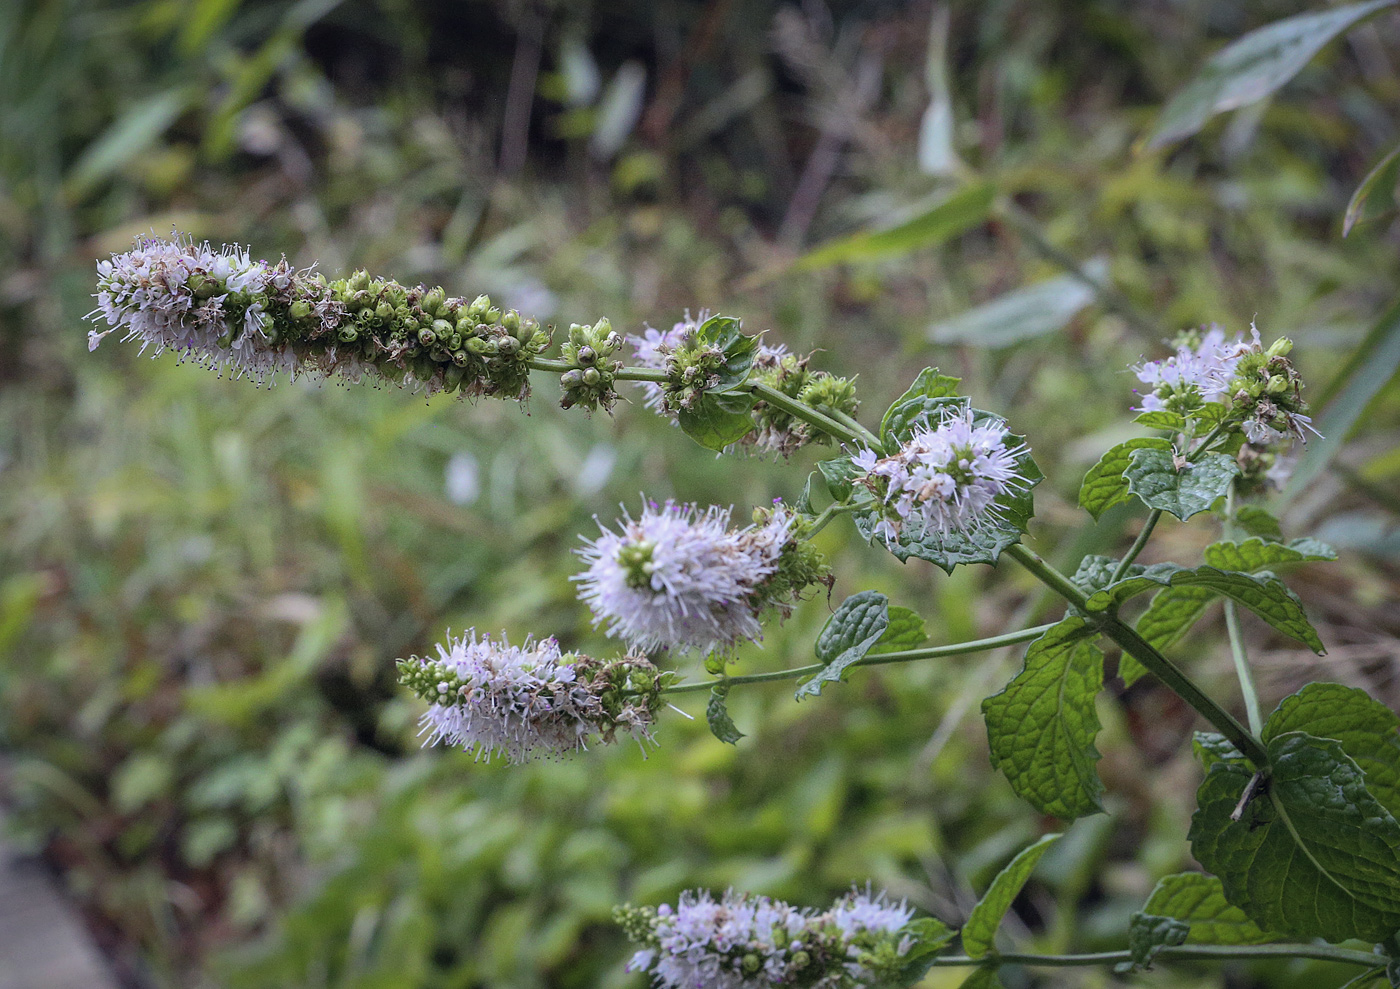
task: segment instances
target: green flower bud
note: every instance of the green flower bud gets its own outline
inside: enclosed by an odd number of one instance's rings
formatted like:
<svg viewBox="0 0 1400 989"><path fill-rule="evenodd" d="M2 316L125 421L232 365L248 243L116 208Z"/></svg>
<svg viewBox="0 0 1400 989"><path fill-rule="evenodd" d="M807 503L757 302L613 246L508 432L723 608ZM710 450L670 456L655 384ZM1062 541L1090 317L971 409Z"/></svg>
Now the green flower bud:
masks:
<svg viewBox="0 0 1400 989"><path fill-rule="evenodd" d="M417 335L420 344L426 347L432 346L437 341L437 335L432 328L426 327L420 329Z"/></svg>
<svg viewBox="0 0 1400 989"><path fill-rule="evenodd" d="M203 300L212 297L220 285L213 279L207 278L199 272L194 272L186 283L197 299Z"/></svg>
<svg viewBox="0 0 1400 989"><path fill-rule="evenodd" d="M760 967L761 963L759 956L751 952L744 955L741 962L742 969L745 973L750 974L757 972Z"/></svg>
<svg viewBox="0 0 1400 989"><path fill-rule="evenodd" d="M387 300L379 302L375 310L375 314L378 319L385 322L390 321L395 315L395 308Z"/></svg>
<svg viewBox="0 0 1400 989"><path fill-rule="evenodd" d="M1287 356L1291 351L1293 347L1293 343L1290 338L1280 337L1269 346L1265 353L1267 357L1271 358Z"/></svg>
<svg viewBox="0 0 1400 989"><path fill-rule="evenodd" d="M467 351L458 349L453 352L452 357L454 364L460 367L464 367L469 363L470 357Z"/></svg>
<svg viewBox="0 0 1400 989"><path fill-rule="evenodd" d="M464 342L464 347L473 354L481 356L494 352L494 347L486 340L480 337L473 336L468 338Z"/></svg>
<svg viewBox="0 0 1400 989"><path fill-rule="evenodd" d="M566 389L576 388L583 383L583 376L581 371L575 369L563 373L561 376L561 385Z"/></svg>
<svg viewBox="0 0 1400 989"><path fill-rule="evenodd" d="M483 320L491 324L499 324L502 314L500 309L495 307L490 307L483 315Z"/></svg>
<svg viewBox="0 0 1400 989"><path fill-rule="evenodd" d="M511 310L503 314L501 321L501 325L510 333L517 336L522 324L520 314L516 310Z"/></svg>
<svg viewBox="0 0 1400 989"><path fill-rule="evenodd" d="M475 320L467 315L457 320L456 325L456 330L464 337L474 334L477 325Z"/></svg>
<svg viewBox="0 0 1400 989"><path fill-rule="evenodd" d="M792 967L799 970L809 966L811 959L809 953L804 950L798 950L792 954Z"/></svg>
<svg viewBox="0 0 1400 989"><path fill-rule="evenodd" d="M289 311L290 315L295 319L305 319L309 317L313 311L310 303L303 299L299 299L291 304Z"/></svg>
<svg viewBox="0 0 1400 989"><path fill-rule="evenodd" d="M368 286L370 281L370 277L367 271L362 269L354 272L346 282L348 291L352 293L364 291Z"/></svg>
<svg viewBox="0 0 1400 989"><path fill-rule="evenodd" d="M454 327L452 323L446 320L438 319L433 322L431 329L438 339L445 339L450 337L454 332Z"/></svg>
<svg viewBox="0 0 1400 989"><path fill-rule="evenodd" d="M520 349L521 345L519 341L514 337L510 336L503 336L496 339L496 345L499 353L503 356L512 356Z"/></svg>
<svg viewBox="0 0 1400 989"><path fill-rule="evenodd" d="M1284 375L1276 374L1269 379L1266 388L1267 393L1271 395L1279 395L1289 391L1289 384L1288 380Z"/></svg>
<svg viewBox="0 0 1400 989"><path fill-rule="evenodd" d="M423 310L431 315L436 316L446 299L445 292L441 287L435 287L423 296L420 305Z"/></svg>
<svg viewBox="0 0 1400 989"><path fill-rule="evenodd" d="M355 342L358 338L358 331L353 325L345 324L340 327L337 333L337 336L341 343L349 344Z"/></svg>
<svg viewBox="0 0 1400 989"><path fill-rule="evenodd" d="M595 363L597 356L596 351L591 347L586 345L578 348L577 353L577 360L580 365L588 366Z"/></svg>
<svg viewBox="0 0 1400 989"><path fill-rule="evenodd" d="M599 384L602 378L598 369L594 367L590 367L583 371L582 377L583 383L589 386L595 386Z"/></svg>

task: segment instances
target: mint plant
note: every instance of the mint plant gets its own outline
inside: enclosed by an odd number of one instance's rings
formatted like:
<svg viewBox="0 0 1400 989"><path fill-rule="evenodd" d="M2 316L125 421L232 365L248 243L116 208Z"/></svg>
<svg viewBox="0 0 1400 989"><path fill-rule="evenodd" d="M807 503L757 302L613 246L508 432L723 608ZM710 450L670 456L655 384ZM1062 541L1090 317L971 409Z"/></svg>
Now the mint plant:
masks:
<svg viewBox="0 0 1400 989"><path fill-rule="evenodd" d="M1277 520L1245 500L1287 475L1291 449L1313 431L1290 343L1208 329L1182 334L1171 357L1135 368L1143 390L1136 420L1146 434L1110 448L1083 479L1079 505L1094 518L1118 503L1140 504L1149 514L1123 557L1088 556L1068 575L1024 544L1041 475L1027 438L959 393L959 380L927 367L870 427L860 420L855 384L744 331L733 316L689 317L668 332L624 337L605 320L573 325L556 353L550 330L516 312L359 272L339 280L177 238L148 240L100 265L92 348L110 333L257 382L289 377L388 380L420 391L525 400L535 372L558 377L564 408L612 409L620 382L642 382L649 405L709 451L759 449L782 455L814 443L832 448L798 500L757 508L751 525L737 526L725 508L650 502L583 543L578 594L620 650L606 659L565 652L548 632L517 647L470 630L430 656L400 660L400 681L428 704L422 723L429 738L513 761L558 757L627 734L649 745L668 697L707 691L709 726L722 743L742 737L725 706L731 690L779 680L798 681L798 700L877 664L913 662L1028 642L1023 669L982 705L993 762L1036 812L1066 821L1101 811L1095 697L1105 687L1105 644L1118 646L1125 680L1154 675L1212 726L1194 744L1206 772L1188 837L1204 872L1167 876L1132 920L1121 951L1084 955L1019 955L996 950L997 927L1055 834L1025 848L993 882L960 931L859 888L823 912L738 893L688 892L677 906L619 907L618 920L640 947L630 964L662 987L912 986L933 966L975 967L971 985L993 985L999 965L1117 965L1122 972L1176 959L1275 957L1329 958L1400 984L1400 717L1358 689L1313 682L1263 715L1234 608L1248 609L1281 634L1324 652L1300 600L1271 568L1334 557L1316 540L1283 541ZM1066 602L1060 621L973 641L929 647L920 617L865 589L839 603L813 646L818 663L774 673L731 675L736 649L802 595L834 582L811 537L843 516L876 548L943 568L1015 562ZM1214 600L1223 598L1247 721L1241 722L1167 654ZM1195 565L1136 562L1166 514L1183 521L1209 512L1226 530ZM664 665L669 654L700 653L710 679L690 683ZM1124 606L1152 595L1136 619Z"/></svg>

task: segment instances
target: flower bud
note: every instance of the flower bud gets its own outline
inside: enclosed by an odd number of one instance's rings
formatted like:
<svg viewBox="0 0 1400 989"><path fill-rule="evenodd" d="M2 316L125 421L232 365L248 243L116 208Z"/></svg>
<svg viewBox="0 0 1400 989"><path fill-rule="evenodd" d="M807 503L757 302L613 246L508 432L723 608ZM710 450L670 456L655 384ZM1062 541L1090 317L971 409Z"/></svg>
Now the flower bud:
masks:
<svg viewBox="0 0 1400 989"><path fill-rule="evenodd" d="M452 323L446 320L440 319L436 319L432 324L431 328L437 338L441 340L449 338L454 332L454 327Z"/></svg>
<svg viewBox="0 0 1400 989"><path fill-rule="evenodd" d="M296 319L305 319L311 316L312 310L310 303L305 300L297 300L290 305L289 309L290 315Z"/></svg>
<svg viewBox="0 0 1400 989"><path fill-rule="evenodd" d="M347 288L349 292L354 293L364 291L369 285L370 277L367 271L362 269L354 272L347 282Z"/></svg>
<svg viewBox="0 0 1400 989"><path fill-rule="evenodd" d="M496 307L490 307L483 315L484 321L494 325L499 323L501 319L502 313L500 309Z"/></svg>
<svg viewBox="0 0 1400 989"><path fill-rule="evenodd" d="M588 386L595 386L599 384L602 379L602 376L596 367L590 367L583 371L582 378L584 384Z"/></svg>
<svg viewBox="0 0 1400 989"><path fill-rule="evenodd" d="M576 369L573 369L563 373L560 380L563 387L567 389L575 388L582 384L583 380L582 372Z"/></svg>
<svg viewBox="0 0 1400 989"><path fill-rule="evenodd" d="M496 345L499 353L503 356L512 356L520 349L521 345L519 341L513 336L503 336L496 339Z"/></svg>
<svg viewBox="0 0 1400 989"><path fill-rule="evenodd" d="M468 338L464 342L464 347L473 354L480 356L484 356L490 353L494 352L494 348L486 339L479 337L473 336Z"/></svg>
<svg viewBox="0 0 1400 989"><path fill-rule="evenodd" d="M348 324L340 326L337 336L341 343L349 344L355 342L358 338L358 332L355 326Z"/></svg>
<svg viewBox="0 0 1400 989"><path fill-rule="evenodd" d="M476 321L469 316L465 316L457 320L456 325L456 330L464 337L474 334L477 326Z"/></svg>
<svg viewBox="0 0 1400 989"><path fill-rule="evenodd" d="M467 351L458 349L454 351L452 355L452 359L455 365L459 367L465 367L471 358Z"/></svg>
<svg viewBox="0 0 1400 989"><path fill-rule="evenodd" d="M515 310L510 310L503 314L501 321L501 325L510 333L517 336L522 324L520 314Z"/></svg>
<svg viewBox="0 0 1400 989"><path fill-rule="evenodd" d="M591 347L586 345L578 348L577 353L577 360L580 365L588 366L595 363L597 355L595 350Z"/></svg>
<svg viewBox="0 0 1400 989"><path fill-rule="evenodd" d="M1293 347L1293 342L1288 337L1280 337L1272 343L1265 353L1267 357L1271 358L1287 356L1291 351Z"/></svg>
<svg viewBox="0 0 1400 989"><path fill-rule="evenodd" d="M1281 395L1289 390L1289 383L1287 377L1277 373L1268 380L1266 388L1267 393L1271 395Z"/></svg>
<svg viewBox="0 0 1400 989"><path fill-rule="evenodd" d="M435 287L424 295L420 303L421 308L428 314L436 316L446 299L444 290L440 287Z"/></svg>
<svg viewBox="0 0 1400 989"><path fill-rule="evenodd" d="M395 308L387 301L381 301L377 306L375 310L375 314L378 319L385 322L390 321L395 315Z"/></svg>
<svg viewBox="0 0 1400 989"><path fill-rule="evenodd" d="M425 327L419 330L417 335L419 342L422 346L429 347L433 345L437 339L437 335L432 328Z"/></svg>
<svg viewBox="0 0 1400 989"><path fill-rule="evenodd" d="M491 308L491 301L488 295L482 294L477 297L472 303L468 309L469 315L480 318L484 316Z"/></svg>

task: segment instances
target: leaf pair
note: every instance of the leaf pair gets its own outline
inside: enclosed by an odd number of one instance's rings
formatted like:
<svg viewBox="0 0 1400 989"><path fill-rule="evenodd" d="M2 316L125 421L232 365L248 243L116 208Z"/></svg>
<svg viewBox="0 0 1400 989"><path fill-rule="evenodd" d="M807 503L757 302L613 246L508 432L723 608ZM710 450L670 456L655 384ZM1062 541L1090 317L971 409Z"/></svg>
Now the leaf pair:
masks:
<svg viewBox="0 0 1400 989"><path fill-rule="evenodd" d="M709 449L720 451L741 439L755 428L750 414L755 400L747 394L723 394L743 384L749 375L759 340L742 333L740 320L734 317L715 315L706 320L696 332L696 345L713 347L723 352L726 359L718 374L719 381L690 408L680 410L677 417L682 430L694 440Z"/></svg>
<svg viewBox="0 0 1400 989"><path fill-rule="evenodd" d="M1321 937L1333 942L1354 938L1378 943L1400 931L1400 717L1361 691L1337 684L1313 683L1283 701L1267 722L1261 736L1269 755L1270 767L1257 777L1236 753L1215 746L1189 835L1197 860L1220 877L1225 897L1260 926L1296 937Z"/></svg>
<svg viewBox="0 0 1400 989"><path fill-rule="evenodd" d="M1085 476L1079 495L1079 504L1097 519L1108 509L1135 497L1149 508L1167 512L1183 520L1208 509L1225 494L1240 470L1233 457L1217 453L1204 454L1188 464L1177 457L1170 441L1160 437L1138 437L1113 446Z"/></svg>

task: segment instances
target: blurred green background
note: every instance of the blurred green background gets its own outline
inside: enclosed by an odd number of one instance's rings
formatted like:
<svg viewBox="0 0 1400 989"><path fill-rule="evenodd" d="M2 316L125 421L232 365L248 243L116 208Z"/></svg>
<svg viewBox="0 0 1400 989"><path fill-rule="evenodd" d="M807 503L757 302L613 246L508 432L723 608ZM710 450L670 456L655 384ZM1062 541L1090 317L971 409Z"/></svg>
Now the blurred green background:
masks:
<svg viewBox="0 0 1400 989"><path fill-rule="evenodd" d="M396 688L392 662L465 628L558 635L567 647L609 651L574 596L577 539L645 494L749 507L800 493L817 451L784 461L712 458L636 403L593 418L559 411L545 376L529 406L433 400L378 388L253 387L110 342L91 356L84 345L95 258L171 228L338 273L353 267L496 300L563 325L604 315L629 333L708 306L859 380L869 422L924 364L964 376L967 392L1026 434L1050 480L1039 488L1035 546L1066 566L1119 543L1131 511L1082 529L1077 480L1110 442L1130 435L1131 362L1162 355L1162 338L1202 320L1293 336L1314 396L1361 403L1323 450L1340 463L1286 503L1287 531L1333 540L1344 561L1294 578L1332 655L1321 662L1250 626L1267 703L1323 674L1400 707L1397 502L1399 408L1392 365L1347 355L1394 332L1375 321L1395 300L1397 229L1383 216L1341 238L1341 215L1355 186L1398 139L1397 16L1383 13L1324 50L1284 91L1163 152L1134 149L1163 102L1227 39L1305 7L1289 2L1027 0L958 3L440 0L11 0L0 7L0 789L15 837L56 866L127 986L623 988L628 948L608 917L614 903L659 903L694 885L761 892L814 906L867 879L955 924L1015 850L1046 829L991 770L976 705L1016 668L1010 654L865 672L799 706L783 684L734 691L729 709L748 736L732 748L710 737L694 696L664 716L655 753L624 746L517 769L418 745L418 702ZM1189 867L1190 714L1145 682L1101 698L1108 814L1076 823L1017 904L1011 936L1042 951L1114 949L1157 876ZM873 586L926 616L934 643L995 633L1051 612L1018 574L899 565L836 524L821 535L843 596ZM847 264L792 266L813 245L916 215L948 191L958 168L992 180L1034 220L1029 228L998 221ZM823 594L741 656L740 672L804 664L831 604ZM1234 696L1214 617L1180 648L1202 677ZM1230 969L1233 985L1340 985L1323 964ZM1212 536L1211 522L1164 526L1150 553L1187 560ZM1179 968L1133 977L1157 986L1221 984L1220 970ZM1116 287L1108 299L1065 277L1058 252ZM1037 974L1038 984L1107 985L1106 971ZM973 308L1041 282L1012 312ZM926 986L957 986L961 973L935 969Z"/></svg>

